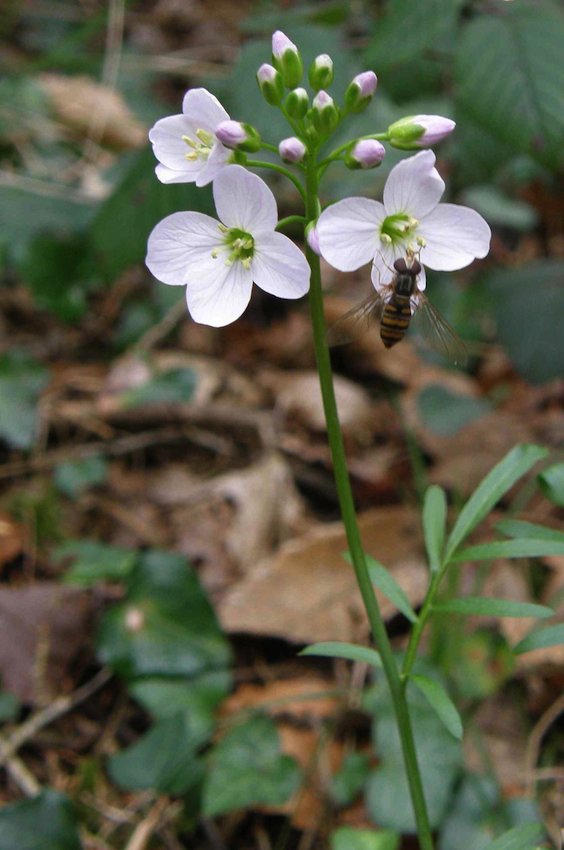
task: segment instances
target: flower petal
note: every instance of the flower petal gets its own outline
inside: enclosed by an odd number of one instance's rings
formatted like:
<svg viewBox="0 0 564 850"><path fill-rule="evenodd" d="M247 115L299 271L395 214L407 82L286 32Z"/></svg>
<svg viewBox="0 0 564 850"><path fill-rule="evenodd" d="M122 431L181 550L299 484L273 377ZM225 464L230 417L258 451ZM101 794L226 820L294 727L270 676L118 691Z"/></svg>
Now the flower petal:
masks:
<svg viewBox="0 0 564 850"><path fill-rule="evenodd" d="M481 215L474 210L467 207L451 204L441 204L421 221L417 233L427 241L420 254L421 262L433 269L445 271L449 271L465 267L476 258L482 258L488 254L491 236L490 228Z"/></svg>
<svg viewBox="0 0 564 850"><path fill-rule="evenodd" d="M244 268L240 262L236 262L228 266L218 257L214 262L200 267L188 282L186 294L188 308L193 319L198 322L216 327L222 327L238 319L247 307L251 296L252 286L252 279L250 270Z"/></svg>
<svg viewBox="0 0 564 850"><path fill-rule="evenodd" d="M236 227L252 234L257 230L274 230L278 220L276 201L272 192L261 178L238 165L230 165L220 171L214 181L213 188L214 200L219 219L229 227Z"/></svg>
<svg viewBox="0 0 564 850"><path fill-rule="evenodd" d="M169 168L161 164L158 164L155 169L156 177L163 183L167 184L187 182L193 182L194 180L193 176L187 175L186 172L178 171Z"/></svg>
<svg viewBox="0 0 564 850"><path fill-rule="evenodd" d="M202 163L200 172L196 180L196 187L202 187L213 181L219 173L230 161L233 155L233 151L229 150L218 141L213 146L210 154L206 162Z"/></svg>
<svg viewBox="0 0 564 850"><path fill-rule="evenodd" d="M378 228L385 215L384 206L379 202L364 198L348 198L335 203L321 213L316 226L321 254L328 263L342 271L352 271L371 261L380 246Z"/></svg>
<svg viewBox="0 0 564 850"><path fill-rule="evenodd" d="M198 159L193 161L186 159L186 155L191 150L183 140L184 135L192 136L191 126L184 115L175 115L159 119L149 133L149 138L152 144L155 157L168 168L178 172L182 172L186 175L185 182L193 182L202 168L202 161Z"/></svg>
<svg viewBox="0 0 564 850"><path fill-rule="evenodd" d="M229 115L216 97L204 88L195 88L187 91L183 100L183 112L194 130L198 129L202 129L208 132L214 133L218 124L225 120L229 120Z"/></svg>
<svg viewBox="0 0 564 850"><path fill-rule="evenodd" d="M377 291L381 291L382 288L389 285L396 273L393 267L394 261L403 255L397 253L391 245L386 246L382 245L374 256L371 272L371 279L374 286Z"/></svg>
<svg viewBox="0 0 564 850"><path fill-rule="evenodd" d="M309 289L310 268L302 252L288 237L276 232L260 233L255 238L255 251L251 268L254 282L263 290L278 297L294 299L303 296Z"/></svg>
<svg viewBox="0 0 564 850"><path fill-rule="evenodd" d="M434 167L435 159L434 153L428 149L398 163L391 171L386 182L383 194L383 200L387 215L398 213L406 213L415 218L421 218L435 208L439 202L445 188L444 182Z"/></svg>
<svg viewBox="0 0 564 850"><path fill-rule="evenodd" d="M153 275L161 282L172 285L186 285L189 271L209 263L215 268L220 260L212 260L212 250L222 244L222 237L217 221L207 215L196 212L179 212L168 216L156 225L149 237L146 264Z"/></svg>

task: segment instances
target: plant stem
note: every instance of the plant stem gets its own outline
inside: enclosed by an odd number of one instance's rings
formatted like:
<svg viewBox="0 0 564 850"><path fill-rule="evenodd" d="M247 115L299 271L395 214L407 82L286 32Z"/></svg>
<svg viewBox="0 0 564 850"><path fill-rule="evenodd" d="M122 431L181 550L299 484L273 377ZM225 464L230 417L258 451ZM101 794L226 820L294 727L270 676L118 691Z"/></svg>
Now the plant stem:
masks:
<svg viewBox="0 0 564 850"><path fill-rule="evenodd" d="M380 654L391 695L399 731L410 792L414 811L421 850L433 850L433 843L416 753L410 716L405 694L405 686L402 682L369 575L357 520L334 391L331 363L327 345L319 258L306 243L306 256L311 269L310 306L316 357L328 435L332 456L335 480L341 513L346 532L347 540L353 566L376 646ZM306 219L313 222L318 216L318 169L315 152L310 152L306 164Z"/></svg>

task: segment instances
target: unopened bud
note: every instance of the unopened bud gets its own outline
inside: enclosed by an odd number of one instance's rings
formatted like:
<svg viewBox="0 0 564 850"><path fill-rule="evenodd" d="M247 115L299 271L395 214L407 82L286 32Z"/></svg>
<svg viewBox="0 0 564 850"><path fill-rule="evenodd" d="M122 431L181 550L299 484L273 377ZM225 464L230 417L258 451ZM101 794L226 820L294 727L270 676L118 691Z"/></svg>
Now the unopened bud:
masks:
<svg viewBox="0 0 564 850"><path fill-rule="evenodd" d="M254 127L246 123L239 122L232 120L227 120L220 123L217 127L215 131L216 138L227 148L253 153L258 151L261 146L261 139L259 134Z"/></svg>
<svg viewBox="0 0 564 850"><path fill-rule="evenodd" d="M373 96L377 86L377 75L372 71L365 71L355 76L347 88L344 97L344 103L347 110L351 112L360 112L368 105Z"/></svg>
<svg viewBox="0 0 564 850"><path fill-rule="evenodd" d="M316 226L317 222L308 224L306 231L306 240L309 246L313 252L319 256L321 256L319 241L318 231Z"/></svg>
<svg viewBox="0 0 564 850"><path fill-rule="evenodd" d="M388 127L388 140L391 145L402 150L411 150L428 147L440 141L450 134L455 128L455 122L442 116L432 115L416 115L403 118Z"/></svg>
<svg viewBox="0 0 564 850"><path fill-rule="evenodd" d="M316 94L312 104L312 117L314 126L319 132L326 133L330 132L335 129L339 121L339 113L332 97L326 91L322 90Z"/></svg>
<svg viewBox="0 0 564 850"><path fill-rule="evenodd" d="M270 64L265 63L257 70L257 82L266 101L272 105L277 106L281 103L284 93L284 84L280 73Z"/></svg>
<svg viewBox="0 0 564 850"><path fill-rule="evenodd" d="M297 47L282 31L278 30L272 35L272 55L274 67L281 73L284 83L287 88L293 88L298 85L302 77L303 71L302 61Z"/></svg>
<svg viewBox="0 0 564 850"><path fill-rule="evenodd" d="M385 155L385 148L378 140L370 139L362 139L357 142L350 148L345 157L345 164L352 169L369 169L380 165Z"/></svg>
<svg viewBox="0 0 564 850"><path fill-rule="evenodd" d="M309 108L309 96L305 89L299 88L288 92L284 105L289 116L297 121L304 117Z"/></svg>
<svg viewBox="0 0 564 850"><path fill-rule="evenodd" d="M290 137L281 141L279 145L279 153L282 160L286 162L296 164L302 162L306 153L306 146L298 137Z"/></svg>
<svg viewBox="0 0 564 850"><path fill-rule="evenodd" d="M321 54L314 60L309 69L308 76L311 87L316 91L327 88L333 82L333 62L331 58L328 54Z"/></svg>

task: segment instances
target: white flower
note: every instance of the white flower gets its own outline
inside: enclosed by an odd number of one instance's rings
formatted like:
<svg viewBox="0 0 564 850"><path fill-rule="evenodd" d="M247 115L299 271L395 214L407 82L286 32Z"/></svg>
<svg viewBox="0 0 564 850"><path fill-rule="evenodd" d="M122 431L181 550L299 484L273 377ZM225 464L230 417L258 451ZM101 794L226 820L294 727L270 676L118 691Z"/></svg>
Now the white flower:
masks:
<svg viewBox="0 0 564 850"><path fill-rule="evenodd" d="M483 257L488 253L491 234L489 226L476 211L459 205L438 203L446 187L435 167L435 156L432 151L426 150L397 164L390 172L383 192L383 203L365 198L350 198L339 201L322 212L317 224L321 254L334 267L343 271L352 271L369 262L373 261L372 280L376 288L390 282L394 260L411 254L417 255L421 264L436 270L449 271L465 267L474 259ZM420 290L425 289L425 275L423 269L417 283Z"/></svg>
<svg viewBox="0 0 564 850"><path fill-rule="evenodd" d="M230 165L221 171L213 182L213 194L220 222L200 212L180 212L172 214L156 225L149 237L146 264L155 277L168 285L186 285L188 309L195 321L218 327L223 326L235 320L243 313L250 299L253 282L268 293L285 298L300 298L309 289L309 266L301 251L289 238L275 231L278 216L274 196L263 180L238 165Z"/></svg>
<svg viewBox="0 0 564 850"><path fill-rule="evenodd" d="M220 123L229 119L229 116L216 97L203 88L189 89L183 99L183 114L166 117L157 121L149 133L154 153L160 164L156 168L157 176L162 183L194 182L198 187L207 185L231 161L232 153L215 137L215 130Z"/></svg>

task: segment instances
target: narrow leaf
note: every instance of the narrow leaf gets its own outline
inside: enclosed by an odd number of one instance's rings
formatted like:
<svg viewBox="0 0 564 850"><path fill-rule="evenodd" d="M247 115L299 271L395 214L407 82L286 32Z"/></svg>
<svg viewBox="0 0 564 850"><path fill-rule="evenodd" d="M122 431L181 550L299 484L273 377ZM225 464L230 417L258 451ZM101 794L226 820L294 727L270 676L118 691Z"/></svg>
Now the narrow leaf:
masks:
<svg viewBox="0 0 564 850"><path fill-rule="evenodd" d="M546 456L547 450L541 447L533 445L521 445L514 448L490 471L467 501L460 513L450 534L444 560L449 561L456 550L468 535L507 491L541 459Z"/></svg>
<svg viewBox="0 0 564 850"><path fill-rule="evenodd" d="M564 507L564 463L559 463L551 466L543 471L538 477L539 486L546 497L555 504L560 507Z"/></svg>
<svg viewBox="0 0 564 850"><path fill-rule="evenodd" d="M453 613L465 615L476 615L511 618L528 617L545 618L553 615L554 611L547 606L531 603L485 597L465 597L435 604L432 611L443 613Z"/></svg>
<svg viewBox="0 0 564 850"><path fill-rule="evenodd" d="M487 846L486 850L532 850L537 846L537 842L542 839L544 831L541 823L526 823L513 828L504 833Z"/></svg>
<svg viewBox="0 0 564 850"><path fill-rule="evenodd" d="M463 736L463 728L460 716L455 706L443 686L434 680L426 676L418 675L411 675L410 679L413 683L421 692L435 711L442 722L447 729L456 739L461 740Z"/></svg>
<svg viewBox="0 0 564 850"><path fill-rule="evenodd" d="M491 542L469 547L461 551L450 560L455 563L470 560L482 560L498 558L541 557L553 555L564 555L564 539L559 540L551 539L533 539L525 538Z"/></svg>
<svg viewBox="0 0 564 850"><path fill-rule="evenodd" d="M502 533L511 538L528 538L538 540L552 540L564 542L564 532L560 530L547 527L521 520L507 519L496 524L496 528Z"/></svg>
<svg viewBox="0 0 564 850"><path fill-rule="evenodd" d="M405 593L395 580L387 568L372 557L367 556L367 565L371 581L397 608L410 622L416 622L418 618L413 610Z"/></svg>
<svg viewBox="0 0 564 850"><path fill-rule="evenodd" d="M322 642L311 645L307 647L298 654L302 655L321 656L343 658L348 660L364 662L378 668L383 667L379 653L375 650L370 648L344 642L334 642Z"/></svg>
<svg viewBox="0 0 564 850"><path fill-rule="evenodd" d="M564 644L564 623L557 624L532 631L513 648L514 654L523 654L538 649L542 649L558 645Z"/></svg>
<svg viewBox="0 0 564 850"><path fill-rule="evenodd" d="M427 489L424 500L423 509L423 528L426 548L432 573L438 572L441 565L441 556L445 541L447 505L446 495L443 489L436 484Z"/></svg>

